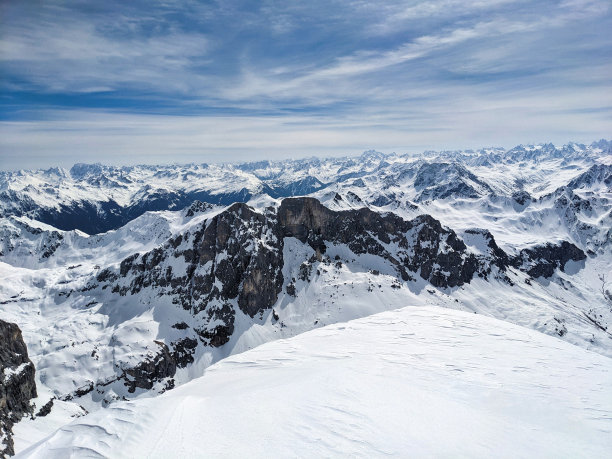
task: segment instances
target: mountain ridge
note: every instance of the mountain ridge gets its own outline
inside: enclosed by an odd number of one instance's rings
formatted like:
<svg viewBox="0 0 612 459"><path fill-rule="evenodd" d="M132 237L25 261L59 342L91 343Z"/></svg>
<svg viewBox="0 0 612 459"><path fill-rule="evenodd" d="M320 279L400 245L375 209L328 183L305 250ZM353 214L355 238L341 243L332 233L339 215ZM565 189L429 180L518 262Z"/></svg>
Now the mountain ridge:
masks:
<svg viewBox="0 0 612 459"><path fill-rule="evenodd" d="M478 167L495 162L538 161L545 158L563 161L595 159L610 154L611 142L602 140L589 146L578 144L569 144L559 149L550 144L527 147L521 145L502 153L498 150L482 150L468 154L460 151L403 155L367 152L357 158L322 158L230 164L144 165L114 167L100 164L76 164L69 170L57 167L44 170L8 172L0 173L0 216L28 216L65 230L78 229L94 234L118 228L147 211L166 210L178 210L197 200L223 205L246 201L261 194L276 198L305 195L340 184L347 184L348 180L374 174L382 175L393 170L396 163L408 166L421 160L430 165L432 161L443 162L450 159L460 168L458 173L470 181L460 187L447 186L439 189L423 190L416 200L439 199L456 195L474 198L494 191L488 183L480 181L467 167Z"/></svg>

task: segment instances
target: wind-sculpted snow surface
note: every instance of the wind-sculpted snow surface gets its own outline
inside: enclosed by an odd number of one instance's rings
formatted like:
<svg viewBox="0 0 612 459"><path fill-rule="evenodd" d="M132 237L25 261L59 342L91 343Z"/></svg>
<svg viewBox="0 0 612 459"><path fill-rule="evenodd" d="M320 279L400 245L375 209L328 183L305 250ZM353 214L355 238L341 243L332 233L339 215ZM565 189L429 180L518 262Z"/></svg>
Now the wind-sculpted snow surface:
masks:
<svg viewBox="0 0 612 459"><path fill-rule="evenodd" d="M221 360L270 341L408 305L433 305L491 316L561 339L604 356L612 357L612 204L610 143L603 141L589 146L572 144L562 148L546 145L465 152L428 153L415 157L367 152L359 158L318 159L211 166L136 166L128 168L78 164L70 172L59 169L1 174L0 192L0 319L19 324L35 369L38 398L34 399L34 416L23 419L13 427L16 452L22 450L85 412L108 408L121 401L151 397L187 383ZM123 225L107 232L88 235L72 223L86 221L92 232ZM96 213L71 217L84 202ZM213 202L188 201L198 195ZM48 224L63 221L62 230ZM309 196L282 198L295 193Z"/></svg>
<svg viewBox="0 0 612 459"><path fill-rule="evenodd" d="M224 360L208 368L204 376L159 397L118 404L70 423L18 456L24 458L107 457L344 457L414 456L423 457L607 457L612 449L612 360L539 333L479 315L430 307L410 307L304 333L294 338L274 342Z"/></svg>

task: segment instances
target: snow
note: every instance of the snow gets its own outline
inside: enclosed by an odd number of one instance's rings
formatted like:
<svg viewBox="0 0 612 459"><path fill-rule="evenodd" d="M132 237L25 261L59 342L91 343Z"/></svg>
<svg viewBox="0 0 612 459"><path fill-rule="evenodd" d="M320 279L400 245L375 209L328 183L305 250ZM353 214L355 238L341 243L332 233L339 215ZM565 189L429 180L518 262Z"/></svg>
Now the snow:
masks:
<svg viewBox="0 0 612 459"><path fill-rule="evenodd" d="M602 164L609 162L609 155L594 144L588 147L574 148L570 146L556 148L552 145L520 147L507 151L493 149L476 152L451 152L427 153L420 156L367 154L359 158L337 158L293 160L244 164L145 166L117 167L97 165L76 165L69 171L36 170L32 171L0 172L0 191L17 193L18 197L30 199L39 206L50 209L81 202L92 202L100 206L112 201L123 207L134 205L157 194L166 195L174 193L204 193L214 196L226 193L239 193L245 190L253 197L260 196L266 187L293 189L293 195L303 194L298 183L308 179L325 192L330 184L337 183L346 188L356 178L362 178L369 188L392 182L391 190L396 190L405 176L414 173L424 164L437 165L444 163L451 166L443 169L456 178L475 188L478 193L486 193L489 186L498 194L510 193L519 181L524 189L537 197L550 193L585 171L595 161ZM2 199L0 208L8 211L19 204L12 201L6 202ZM415 189L407 189L407 197L413 200L418 195ZM470 176L470 172L481 180L474 182ZM426 183L428 189L441 183ZM442 176L443 183L453 181Z"/></svg>
<svg viewBox="0 0 612 459"><path fill-rule="evenodd" d="M367 454L349 449L357 443L324 433L325 422L308 409L307 402L330 416L335 412L291 392L314 422L288 431L290 413L276 405L267 407L284 415L251 434L279 448L285 435L299 444L316 437L328 448L339 444L337 453L382 455L386 451L381 438L394 448L409 448L417 455L449 455L451 450L436 450L433 446L437 423L458 434L441 441L440 448L451 445L468 456L508 455L501 446L518 455L587 456L603 442L595 438L593 449L578 450L586 441L586 413L596 413L601 399L587 399L572 408L562 395L578 400L584 371L569 366L591 357L596 361L612 357L612 311L601 292L603 275L612 280L612 190L600 173L588 175L593 165L610 164L609 142L596 146L526 146L511 150L491 149L475 152L443 152L412 156L368 153L359 158L292 160L241 165L136 166L125 168L83 164L70 170L0 172L0 191L16 191L18 195L0 195L0 318L19 324L35 367L39 396L34 402L37 410L54 397L62 397L93 382L111 381L121 369L138 363L159 345L186 337L197 338L192 329L176 330L172 324L199 320L151 287L133 295L121 296L88 286L103 268L116 268L125 257L148 252L181 234L181 249L225 207L214 206L187 218L185 210L147 212L118 229L90 236L80 231L61 231L28 216L6 217L22 198L53 209L82 199L98 205L112 198L122 205L136 205L159 191L234 193L246 188L252 196L248 204L263 214L281 202L263 192L266 187L290 186L311 177L324 184L311 194L333 210L367 207L382 213L393 212L408 220L427 213L458 233L472 253L485 258L489 252L486 237L469 231L479 227L491 232L499 246L511 255L536 244L569 240L589 254L585 261L568 263L550 278L534 279L512 268L507 273L510 284L491 275L487 279L475 278L468 284L452 289L436 289L414 273L415 280L401 282L392 264L378 256L353 254L347 246L328 244L326 258L313 262L310 282L299 279L300 264L315 255L311 247L291 237L284 240L283 286L277 302L268 311L251 319L236 307L235 330L229 342L218 349L197 345L194 363L177 371L174 380L179 387L158 398L162 385L130 394L120 382L71 401L56 400L48 417L25 418L14 427L16 450L21 451L89 410L110 431L134 405L134 417L153 416L151 410L170 399L179 406L187 402L172 398L186 387L213 396L202 384L226 367L227 385L271 404L276 397L272 392L259 392L246 381L263 381L238 364L241 355L318 335L310 330L325 328L345 337L347 350L355 346L342 324L410 304L414 309L396 313L420 324L433 304L448 309L436 310L435 317L455 317L453 310L464 311L478 325L465 326L457 340L465 338L475 349L454 342L458 354L443 359L461 362L460 370L473 376L465 395L434 380L439 365L422 369L403 353L412 368L391 395L408 403L416 419L425 417L422 429L404 414L390 410L388 422L354 403L351 412L389 429L397 438L366 422L373 433L355 429L355 438L364 438ZM552 375L557 373L545 352L553 342L559 371L567 369L568 384L549 394L532 387L488 354L489 350L514 362L538 354ZM189 407L184 417L210 436L232 442L214 423L228 427L236 420L230 409L258 410L256 402L232 400L223 412L222 397L233 398L222 390L216 402L196 402L201 409L211 410L211 416L194 421ZM325 368L325 372L343 383L363 380L373 394L358 386L353 390L366 400L391 406L391 401L370 388L388 387L363 368L378 368L375 357L357 349L352 356L364 359L361 373L355 367ZM473 436L471 430L434 416L418 403L420 398L437 410L484 431L476 443L463 447L457 443ZM490 364L494 366L492 412L474 394L491 390L472 371ZM440 164L459 164L417 190L414 184L415 174L426 163L437 169ZM530 416L542 433L541 450L516 450L529 442L513 445L510 436L531 438ZM459 181L471 186L478 195L473 198L457 195L436 199L434 191L451 189ZM483 321L513 330L499 337L470 335ZM295 373L308 381L307 371L322 371L326 359L314 364L315 355L301 354L307 366ZM533 343L545 342L540 353L513 337L520 329L508 324L520 325ZM177 276L187 271L184 258L169 257L167 264ZM431 317L430 325L422 324L422 332L434 333L443 345L442 326ZM610 376L587 364L593 380L583 386L592 387ZM520 206L511 196L517 190L529 191L533 199ZM545 409L571 423L553 432L556 420L544 418ZM530 360L527 374L544 387L548 385ZM322 352L333 340L323 335L310 343ZM511 385L524 389L525 404L514 401ZM412 437L400 433L391 421L417 432ZM444 349L432 342L432 359L443 357ZM586 172L575 193L566 185ZM403 250L394 242L383 245L393 255ZM347 429L357 422L337 412ZM370 343L373 350L385 351L383 335L380 343ZM258 242L266 244L276 236L266 232ZM308 393L308 387L288 377L287 381ZM509 435L494 431L488 424L504 426ZM431 199L414 204L424 189ZM335 398L344 396L317 380ZM281 359L270 367L286 373ZM151 439L140 426L132 433ZM233 378L245 378L244 386L234 386ZM55 251L46 258L41 254L55 244ZM287 293L288 284L294 283L295 296ZM212 426L201 426L205 419L215 419ZM135 404L117 404L126 396ZM117 282L127 286L133 279L128 277ZM476 360L472 369L463 354ZM533 413L529 406L542 407L542 413ZM562 408L546 407L539 398ZM544 450L544 438L555 444ZM572 204L577 195L587 203ZM123 448L129 440L118 434ZM316 444L308 455L320 454ZM168 418L180 415L168 408ZM505 325L482 316L505 320ZM446 379L461 388L460 380ZM393 375L402 371L385 367ZM200 398L190 392L185 399ZM78 427L87 436L88 428Z"/></svg>
<svg viewBox="0 0 612 459"><path fill-rule="evenodd" d="M292 457L409 455L420 457L606 457L612 448L612 360L566 343L558 339L480 315L431 307L410 307L312 331L287 340L279 340L226 359L208 368L202 377L158 397L121 403L77 419L17 456L22 458L89 457Z"/></svg>
<svg viewBox="0 0 612 459"><path fill-rule="evenodd" d="M2 371L0 381L6 382L7 381L14 377L12 376L18 375L23 372L24 369L29 365L31 364L27 363L23 363L18 366L19 367L13 368L6 367L2 369Z"/></svg>
<svg viewBox="0 0 612 459"><path fill-rule="evenodd" d="M331 259L313 263L310 283L299 279L299 265L313 256L314 250L293 238L285 238L283 276L285 281L276 304L260 318L251 319L236 308L235 330L229 342L220 349L198 346L193 365L178 370L174 378L178 386L203 374L209 366L228 357L280 338L287 338L325 325L344 322L408 304L442 306L490 316L555 336L563 333L564 340L607 356L612 356L612 344L607 333L596 327L586 316L595 317L606 326L612 317L599 291L598 274L607 272L612 264L610 252L591 259L578 271L558 272L550 279L531 280L527 285L528 276L519 272L508 272L514 286L492 278L487 281L477 278L467 285L446 291L434 288L417 276L415 281L400 282L390 262L371 255L355 255L345 245L329 245L327 254ZM63 396L94 382L104 382L116 377L118 370L135 364L157 347L155 340L168 343L185 336L171 326L179 322L193 323L194 319L188 312L173 304L168 296L159 296L155 290L145 289L137 295L119 296L111 294L110 289L77 292L90 281L94 259L83 260L80 267L71 269L65 266L34 269L17 268L0 262L0 301L7 302L1 308L2 318L20 324L32 359L35 365L39 397L35 402L37 410L53 396ZM119 383L106 386L104 395L93 394L74 399L74 411L81 405L91 412L125 396L131 399L154 396L161 388L129 394L124 386ZM50 433L43 418L23 420L14 428L37 432L37 436L20 436L32 441ZM180 230L192 231L199 225L206 225L215 211L176 226ZM98 259L118 260L116 252L100 246ZM124 229L102 235L120 244ZM185 269L184 262L170 257L171 266L177 273ZM292 278L296 279L296 297L285 293ZM164 218L174 221L181 218L182 212L166 212ZM69 409L54 415L57 423L63 412L65 422L70 422ZM18 451L29 444L16 441ZM278 322L272 319L272 309L279 316ZM389 243L388 248L392 253L398 248ZM142 222L150 222L150 216L143 216Z"/></svg>

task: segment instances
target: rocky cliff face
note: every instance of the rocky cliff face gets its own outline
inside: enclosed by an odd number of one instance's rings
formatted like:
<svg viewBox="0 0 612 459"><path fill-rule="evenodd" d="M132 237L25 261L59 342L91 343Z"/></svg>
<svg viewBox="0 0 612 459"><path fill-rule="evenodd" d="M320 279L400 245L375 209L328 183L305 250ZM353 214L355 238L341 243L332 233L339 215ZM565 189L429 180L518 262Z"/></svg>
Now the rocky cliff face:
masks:
<svg viewBox="0 0 612 459"><path fill-rule="evenodd" d="M396 269L398 277L406 281L418 276L441 288L452 288L470 281L475 274L483 275L491 269L474 256L455 232L442 226L438 220L424 214L408 222L391 213L381 214L366 208L336 212L329 209L313 198L287 198L276 208L269 208L261 213L244 204L237 203L192 230L171 238L163 245L145 254L136 254L123 260L118 269L105 269L97 275L97 282L121 296L134 295L146 288L152 288L160 295L168 295L176 305L191 313L194 319L191 326L203 344L217 347L226 344L233 332L237 310L252 318L271 308L276 302L285 280L282 273L284 240L289 236L311 246L320 258L332 244L345 244L353 253L374 255L390 262ZM499 268L503 270L506 266L499 262Z"/></svg>
<svg viewBox="0 0 612 459"><path fill-rule="evenodd" d="M287 198L276 208L268 208L261 214L245 204L237 203L194 229L172 238L163 245L145 254L136 254L122 261L118 270L106 269L98 274L97 281L108 286L119 295L133 295L150 286L163 295L171 295L173 302L191 313L196 320L194 329L203 343L214 346L224 345L233 333L236 308L251 317L271 308L276 301L284 283L282 272L284 239L291 236L310 246L321 256L331 244L345 244L353 253L379 256L394 265L399 277L405 281L418 276L439 288L453 288L469 282L476 275L487 277L493 268L502 273L511 265L534 277L551 276L555 269L564 267L568 260L584 260L584 252L569 242L523 250L517 257L511 258L497 246L492 235L486 230L467 230L465 238L482 238L487 253L478 255L472 252L455 232L442 226L439 221L428 215L422 215L407 221L391 213L377 213L365 207L357 210L331 211L314 198Z"/></svg>
<svg viewBox="0 0 612 459"><path fill-rule="evenodd" d="M33 363L29 360L27 349L22 337L19 327L15 324L0 320L0 440L0 457L14 454L11 429L14 423L26 414L31 414L33 408L29 400L37 396L35 381L35 371Z"/></svg>
<svg viewBox="0 0 612 459"><path fill-rule="evenodd" d="M525 272L534 278L541 277L551 277L556 269L565 270L566 263L569 261L579 262L586 259L586 255L583 251L573 244L563 240L559 245L549 243L531 248L521 250L518 256L513 259L513 265Z"/></svg>
<svg viewBox="0 0 612 459"><path fill-rule="evenodd" d="M133 295L148 287L158 289L161 295L171 295L175 304L190 312L196 318L194 329L204 343L214 346L226 344L234 329L235 305L244 313L251 317L274 304L281 289L283 281L281 270L283 265L282 250L282 240L274 213L260 214L244 204L234 204L224 211L193 230L169 239L165 245L143 255L137 254L126 259L120 265L119 271L105 270L97 275L98 282L112 283L112 291L121 295Z"/></svg>
<svg viewBox="0 0 612 459"><path fill-rule="evenodd" d="M419 277L437 288L452 289L470 282L476 276L487 278L494 276L510 284L506 271L510 268L519 269L534 277L551 276L557 268L563 270L568 260L580 261L586 257L582 251L569 242L525 249L517 257L510 257L497 245L490 231L479 229L466 230L461 237L429 215L421 215L409 221L391 213L379 213L366 208L333 212L314 198L287 198L277 207L270 207L259 212L245 204L237 203L214 216L169 239L162 245L146 253L133 255L123 260L118 267L102 270L85 290L107 289L119 296L137 295L144 291L149 295L167 298L179 308L189 313L189 323L181 322L174 324L173 328L183 333L181 339L172 338L167 346L160 342L157 354L148 356L140 365L122 370L115 380L124 383L132 393L136 388L149 389L158 381L170 388L176 370L193 362L193 354L200 343L205 346L220 347L227 343L234 333L239 314L242 320L258 320L276 304L284 285L288 294L295 294L295 279L283 278L283 251L287 238L294 238L314 249L315 255L299 267L299 279L309 282L314 264L324 259L332 246L345 246L356 255L364 254L379 257L395 269L398 280L413 281Z"/></svg>
<svg viewBox="0 0 612 459"><path fill-rule="evenodd" d="M283 201L277 213L282 235L294 237L324 254L327 244L345 244L356 254L369 254L379 256L392 262L404 281L412 277L410 273L418 273L421 277L437 287L455 287L470 281L479 268L475 258L453 231L442 227L439 221L427 215L422 215L410 221L406 221L392 213L380 214L367 208L347 211L334 212L326 208L317 200L310 198L288 198Z"/></svg>

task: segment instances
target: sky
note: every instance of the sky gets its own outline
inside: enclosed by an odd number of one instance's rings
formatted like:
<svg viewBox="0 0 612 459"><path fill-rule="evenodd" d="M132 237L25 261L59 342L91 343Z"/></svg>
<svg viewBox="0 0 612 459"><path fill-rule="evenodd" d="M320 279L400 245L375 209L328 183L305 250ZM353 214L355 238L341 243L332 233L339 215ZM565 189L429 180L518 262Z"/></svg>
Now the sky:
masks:
<svg viewBox="0 0 612 459"><path fill-rule="evenodd" d="M587 143L612 136L612 6L609 0L530 1L526 0L355 1L238 1L70 1L0 0L0 169L39 168L85 162L115 164L236 161L358 154L365 150L405 153L434 149L457 149L545 142L563 144L572 141Z"/></svg>

